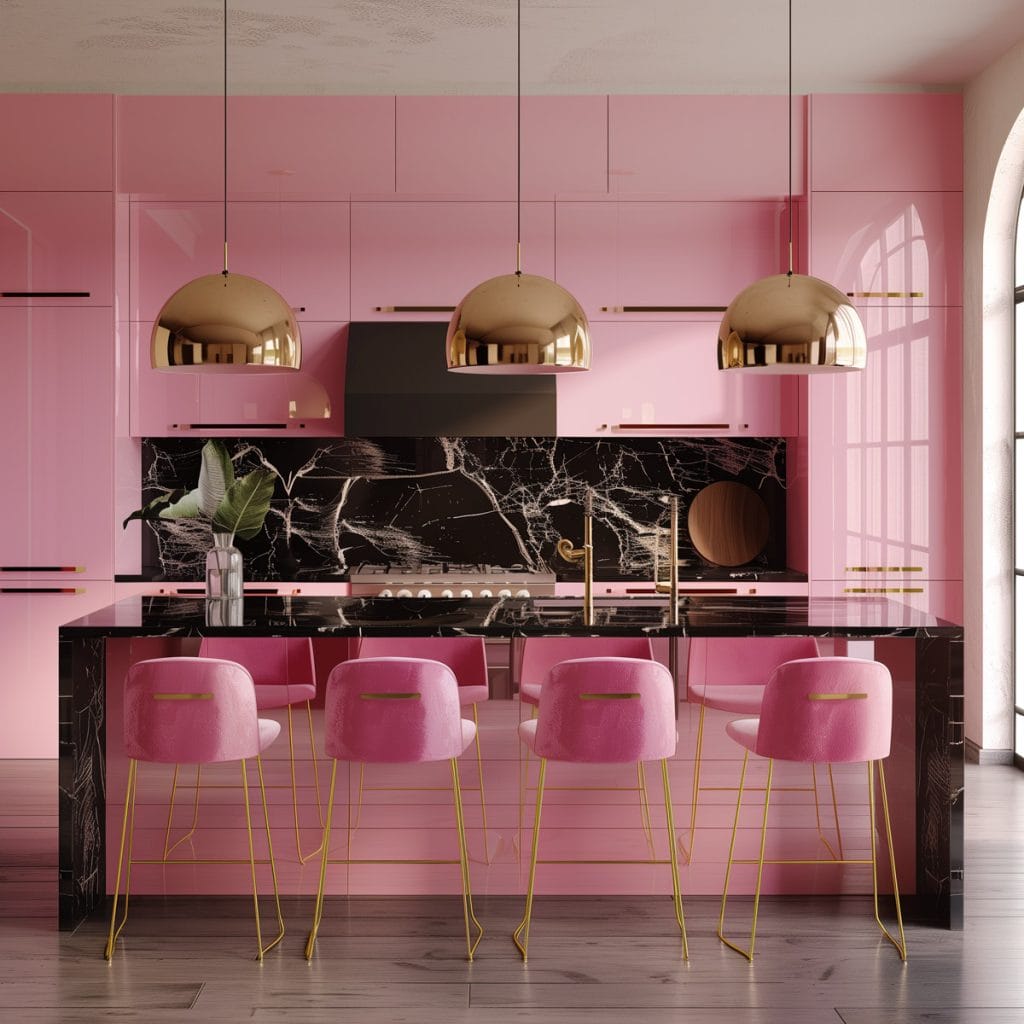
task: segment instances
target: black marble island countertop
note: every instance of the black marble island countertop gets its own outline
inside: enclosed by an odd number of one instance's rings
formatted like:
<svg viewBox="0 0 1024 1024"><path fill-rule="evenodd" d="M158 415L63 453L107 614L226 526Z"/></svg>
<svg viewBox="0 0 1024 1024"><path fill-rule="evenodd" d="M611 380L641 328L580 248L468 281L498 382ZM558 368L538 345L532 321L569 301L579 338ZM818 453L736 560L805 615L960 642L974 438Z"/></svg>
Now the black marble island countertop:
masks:
<svg viewBox="0 0 1024 1024"><path fill-rule="evenodd" d="M837 598L690 596L680 600L679 625L671 624L667 599L648 597L597 597L593 624L584 625L581 600L573 597L515 598L401 598L301 596L246 596L239 611L241 625L230 627L211 625L211 609L204 599L156 596L131 597L62 626L61 637L252 635L342 636L359 635L467 635L496 637L570 635L741 636L926 637L962 638L963 628L886 598L852 600Z"/></svg>

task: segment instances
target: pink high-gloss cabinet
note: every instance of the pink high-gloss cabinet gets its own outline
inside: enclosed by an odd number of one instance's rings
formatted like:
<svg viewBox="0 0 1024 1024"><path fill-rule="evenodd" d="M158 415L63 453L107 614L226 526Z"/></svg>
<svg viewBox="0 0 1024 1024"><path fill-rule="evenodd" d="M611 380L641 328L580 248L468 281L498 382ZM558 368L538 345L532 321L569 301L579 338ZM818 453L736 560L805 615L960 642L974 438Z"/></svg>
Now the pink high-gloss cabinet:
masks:
<svg viewBox="0 0 1024 1024"><path fill-rule="evenodd" d="M0 192L0 306L21 305L111 306L113 299L113 248L114 218L111 192Z"/></svg>
<svg viewBox="0 0 1024 1024"><path fill-rule="evenodd" d="M619 202L606 200L558 203L556 213L556 279L576 296L591 320L701 318L722 315L714 307L726 307L740 290L764 275L784 272L788 220L784 202ZM695 312L687 312L680 307L704 307ZM650 312L634 307L660 307Z"/></svg>
<svg viewBox="0 0 1024 1024"><path fill-rule="evenodd" d="M963 200L961 192L875 192L847 193L814 192L811 201L813 235L810 251L810 272L831 283L863 305L959 306L962 302L963 262Z"/></svg>
<svg viewBox="0 0 1024 1024"><path fill-rule="evenodd" d="M0 122L3 126L6 141L0 160L0 190L41 191L110 191L113 187L113 97L105 94L61 94L22 93L0 95Z"/></svg>
<svg viewBox="0 0 1024 1024"><path fill-rule="evenodd" d="M515 273L516 206L514 202L352 202L352 232L351 319L356 320L449 320L452 308L475 286L493 276ZM554 272L554 203L531 202L522 204L522 268L525 273L552 277ZM396 307L410 307L405 311L396 311Z"/></svg>

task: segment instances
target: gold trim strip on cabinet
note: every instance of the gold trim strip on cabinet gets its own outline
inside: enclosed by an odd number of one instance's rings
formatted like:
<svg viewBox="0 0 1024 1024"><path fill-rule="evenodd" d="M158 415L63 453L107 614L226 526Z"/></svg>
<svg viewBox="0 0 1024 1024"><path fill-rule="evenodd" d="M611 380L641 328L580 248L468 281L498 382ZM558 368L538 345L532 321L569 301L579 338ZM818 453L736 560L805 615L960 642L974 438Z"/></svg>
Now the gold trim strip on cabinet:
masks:
<svg viewBox="0 0 1024 1024"><path fill-rule="evenodd" d="M600 306L601 312L630 313L659 313L663 312L724 313L728 307L724 306L679 305L625 305L621 306Z"/></svg>
<svg viewBox="0 0 1024 1024"><path fill-rule="evenodd" d="M175 692L157 692L152 695L154 700L169 701L198 701L213 700L213 692L197 693Z"/></svg>
<svg viewBox="0 0 1024 1024"><path fill-rule="evenodd" d="M453 313L456 307L453 305L389 305L373 307L376 312L389 313Z"/></svg>
<svg viewBox="0 0 1024 1024"><path fill-rule="evenodd" d="M369 701L372 700L420 700L422 695L418 692L366 692L359 695L360 699Z"/></svg>
<svg viewBox="0 0 1024 1024"><path fill-rule="evenodd" d="M924 298L924 292L911 292L883 291L881 292L846 292L847 296L853 298Z"/></svg>
<svg viewBox="0 0 1024 1024"><path fill-rule="evenodd" d="M870 573L922 572L923 568L919 566L845 566L845 572Z"/></svg>
<svg viewBox="0 0 1024 1024"><path fill-rule="evenodd" d="M579 699L584 701L613 700L627 700L640 699L640 693L636 692L587 692L579 694Z"/></svg>
<svg viewBox="0 0 1024 1024"><path fill-rule="evenodd" d="M844 588L843 592L851 594L875 594L898 593L923 593L925 589L921 587L899 588L900 587L878 588L866 588Z"/></svg>
<svg viewBox="0 0 1024 1024"><path fill-rule="evenodd" d="M0 566L0 572L11 573L57 572L65 572L82 573L86 570L84 566L56 566L45 565L41 566Z"/></svg>
<svg viewBox="0 0 1024 1024"><path fill-rule="evenodd" d="M811 701L835 701L858 700L867 699L868 694L863 692L843 693L811 693L807 694L807 699Z"/></svg>

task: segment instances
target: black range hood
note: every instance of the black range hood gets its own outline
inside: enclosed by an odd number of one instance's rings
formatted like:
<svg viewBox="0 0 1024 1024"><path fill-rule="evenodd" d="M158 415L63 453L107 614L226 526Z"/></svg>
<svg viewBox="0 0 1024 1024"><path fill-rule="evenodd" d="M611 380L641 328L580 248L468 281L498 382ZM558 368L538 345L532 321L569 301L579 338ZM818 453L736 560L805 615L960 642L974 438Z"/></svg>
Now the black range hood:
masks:
<svg viewBox="0 0 1024 1024"><path fill-rule="evenodd" d="M377 437L398 436L554 436L556 432L556 384L554 375L525 375L457 373L447 371L444 353L447 323L351 323L349 331L345 388L345 436Z"/></svg>

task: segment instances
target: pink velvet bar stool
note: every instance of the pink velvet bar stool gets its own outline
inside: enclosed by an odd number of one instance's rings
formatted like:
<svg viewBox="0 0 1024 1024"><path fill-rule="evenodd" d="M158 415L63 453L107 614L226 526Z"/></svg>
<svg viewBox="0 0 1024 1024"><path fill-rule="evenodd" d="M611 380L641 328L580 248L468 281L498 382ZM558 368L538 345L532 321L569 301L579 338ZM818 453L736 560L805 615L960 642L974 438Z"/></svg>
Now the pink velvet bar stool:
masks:
<svg viewBox="0 0 1024 1024"><path fill-rule="evenodd" d="M541 690L538 718L519 723L520 740L540 759L526 906L523 917L512 937L526 963L537 865L546 771L548 760L592 764L631 763L657 759L661 762L668 847L668 861L643 861L670 864L676 920L681 933L683 957L689 958L681 897L668 767L677 745L672 676L664 666L653 660L605 657L570 660L554 666ZM616 863L605 859L574 863Z"/></svg>
<svg viewBox="0 0 1024 1024"><path fill-rule="evenodd" d="M258 960L281 941L284 933L262 767L261 755L281 732L277 721L259 719L252 677L242 666L230 661L202 658L174 657L147 660L133 664L127 674L124 698L124 743L129 767L112 913L104 957L109 961L127 918L132 864L166 864L166 858L147 860L132 857L139 762L206 764L241 761L241 786L245 810L256 929ZM263 806L268 855L273 883L278 933L269 944L262 944L251 809L249 800L247 762L255 758ZM123 869L125 878L123 914L119 924L116 917ZM169 862L196 866L192 859Z"/></svg>
<svg viewBox="0 0 1024 1024"><path fill-rule="evenodd" d="M362 637L356 655L360 658L373 658L390 656L420 658L442 662L452 670L457 680L460 706L471 708L476 733L474 739L480 801L484 861L490 863L490 855L482 753L478 712L478 704L489 699L489 685L485 643L483 638L473 637ZM363 772L361 767L359 786L360 808L363 789Z"/></svg>
<svg viewBox="0 0 1024 1024"><path fill-rule="evenodd" d="M699 795L703 790L735 787L702 787L701 782L706 710L710 709L745 716L759 715L767 680L778 665L791 660L813 658L820 653L814 637L695 637L690 639L687 660L687 703L700 705L695 751L688 840L684 850L687 862L693 859ZM812 785L806 790L813 792L819 837L833 856L842 856L842 843L834 785L830 765L827 769L832 798L838 853L821 829L816 772L812 764Z"/></svg>
<svg viewBox="0 0 1024 1024"><path fill-rule="evenodd" d="M449 760L459 853L458 860L461 870L467 958L470 962L484 932L473 911L463 811L457 759L474 740L476 724L461 717L457 680L451 668L437 661L399 657L384 657L344 662L334 667L327 681L325 712L325 751L333 760L322 848L321 870L312 926L305 949L306 960L311 959L322 918L327 863L368 863L349 858L330 859L329 851L338 762L393 764L416 764ZM388 864L418 862L389 860ZM478 932L471 937L471 922Z"/></svg>
<svg viewBox="0 0 1024 1024"><path fill-rule="evenodd" d="M876 661L842 657L822 657L788 662L775 669L765 689L760 717L729 722L726 733L745 749L717 932L723 943L753 961L763 864L808 863L804 861L771 860L764 858L774 762L780 760L808 763L866 763L871 854L869 859L839 859L833 863L872 865L874 916L883 935L893 944L902 960L906 960L906 944L901 911L883 762L890 752L892 725L892 684L889 669ZM751 753L768 759L759 852L756 860L735 860L734 853L748 761ZM757 864L757 871L749 949L744 949L726 938L724 933L729 884L733 863ZM879 914L875 792L875 766L877 768L898 932L898 939L884 925Z"/></svg>
<svg viewBox="0 0 1024 1024"><path fill-rule="evenodd" d="M292 713L293 705L304 704L308 723L313 782L320 828L324 826L311 702L316 697L316 678L312 642L307 638L255 637L208 637L201 640L199 656L235 661L249 670L255 684L257 707L260 711L286 709L294 829L296 852L300 862L304 863L320 852L315 848L307 853L302 852L301 841L297 771Z"/></svg>

